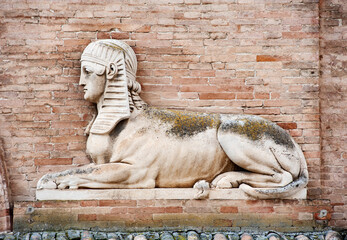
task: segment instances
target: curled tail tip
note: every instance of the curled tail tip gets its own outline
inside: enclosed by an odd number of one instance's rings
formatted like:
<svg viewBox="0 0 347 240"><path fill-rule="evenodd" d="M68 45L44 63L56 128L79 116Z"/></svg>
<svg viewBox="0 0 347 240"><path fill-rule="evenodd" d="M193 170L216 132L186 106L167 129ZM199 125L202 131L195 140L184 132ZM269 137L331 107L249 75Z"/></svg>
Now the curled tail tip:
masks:
<svg viewBox="0 0 347 240"><path fill-rule="evenodd" d="M307 167L303 167L301 171L299 177L290 183L285 186L276 188L255 188L250 186L246 184L242 184L238 187L242 190L248 195L253 198L260 199L306 199L307 195L307 190L305 187L307 186L309 177Z"/></svg>
<svg viewBox="0 0 347 240"><path fill-rule="evenodd" d="M276 195L267 193L266 191L270 189L264 189L254 188L249 185L245 184L241 184L239 187L242 191L246 193L246 195L252 199L272 199L277 198L277 193Z"/></svg>
<svg viewBox="0 0 347 240"><path fill-rule="evenodd" d="M239 188L247 194L250 198L259 199L306 199L307 195L307 190L304 186L302 187L290 189L290 191L286 191L285 187L275 188L254 188L246 184L241 184Z"/></svg>

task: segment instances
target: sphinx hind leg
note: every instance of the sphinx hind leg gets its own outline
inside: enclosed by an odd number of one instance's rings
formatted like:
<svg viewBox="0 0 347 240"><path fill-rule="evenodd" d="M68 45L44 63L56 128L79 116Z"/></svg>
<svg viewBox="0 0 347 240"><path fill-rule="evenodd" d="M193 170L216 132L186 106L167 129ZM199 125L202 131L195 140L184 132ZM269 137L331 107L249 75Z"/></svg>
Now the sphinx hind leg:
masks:
<svg viewBox="0 0 347 240"><path fill-rule="evenodd" d="M291 174L283 169L272 151L270 146L261 145L258 143L253 142L244 136L224 131L218 130L218 139L223 149L233 163L241 167L247 171L241 172L230 172L222 174L216 177L213 182L212 185L218 188L237 187L241 184L244 183L248 184L253 187L279 187L284 186L294 180Z"/></svg>
<svg viewBox="0 0 347 240"><path fill-rule="evenodd" d="M91 164L86 166L52 174L47 174L41 178L38 184L38 189L45 188L61 188L59 189L69 188L74 189L83 187L90 188L155 188L155 174L149 172L147 168L135 166L134 165L119 163L108 163L99 165Z"/></svg>
<svg viewBox="0 0 347 240"><path fill-rule="evenodd" d="M243 172L227 172L222 174L218 176L212 181L211 185L216 188L237 188L240 184L244 183L256 188L271 188L280 187L286 185L291 182L293 179L290 173L286 172L281 173L272 175L273 176L255 173L247 172Z"/></svg>

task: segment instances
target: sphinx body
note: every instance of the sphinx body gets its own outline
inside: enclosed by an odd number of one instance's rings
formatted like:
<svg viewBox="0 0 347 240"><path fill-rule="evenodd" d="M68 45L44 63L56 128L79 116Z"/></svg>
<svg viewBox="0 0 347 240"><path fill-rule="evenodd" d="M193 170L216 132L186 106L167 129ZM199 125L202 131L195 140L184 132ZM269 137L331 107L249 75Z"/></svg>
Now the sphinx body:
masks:
<svg viewBox="0 0 347 240"><path fill-rule="evenodd" d="M90 134L87 143L87 153L95 160L95 164L88 165L83 167L46 175L40 181L38 188L148 188L193 187L195 183L204 180L217 188L236 188L242 183L246 192L248 186L259 188L273 188L282 193L269 193L263 197L269 198L287 193L282 187L295 182L298 190L307 182L307 177L305 161L299 147L287 133L276 124L256 116L238 115L210 114L152 108L132 112L130 119L122 120L111 133L106 135ZM264 195L254 193L260 198Z"/></svg>
<svg viewBox="0 0 347 240"><path fill-rule="evenodd" d="M113 39L91 43L98 46L87 47L82 58L81 84L85 91L85 99L97 104L98 115L87 128L88 137L87 144L87 152L93 160L93 164L57 173L45 174L38 183L38 188L157 188L192 187L203 180L215 188L241 188L247 193L256 198L279 198L289 196L307 185L308 177L306 162L301 150L288 133L275 124L260 117L243 115L211 114L153 108L146 105L139 96L140 86L135 80L136 66L136 58L131 48L122 42Z"/></svg>

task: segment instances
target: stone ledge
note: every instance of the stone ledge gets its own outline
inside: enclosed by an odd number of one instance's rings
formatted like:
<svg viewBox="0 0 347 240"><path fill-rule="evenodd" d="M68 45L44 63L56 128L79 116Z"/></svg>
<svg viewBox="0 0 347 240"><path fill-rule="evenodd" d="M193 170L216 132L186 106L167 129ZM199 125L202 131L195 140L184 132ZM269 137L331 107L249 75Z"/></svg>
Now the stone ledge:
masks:
<svg viewBox="0 0 347 240"><path fill-rule="evenodd" d="M146 199L144 200L157 199L173 199L177 200L182 199L193 199L198 192L198 189L188 188L157 188L153 189L91 189L85 189L71 190L67 189L63 190L57 189L45 189L36 191L36 199L39 200L115 200L120 199L131 200ZM223 200L233 200L252 199L240 189L214 189L210 191L208 199ZM306 199L307 193L307 189L305 188L293 195L284 199Z"/></svg>

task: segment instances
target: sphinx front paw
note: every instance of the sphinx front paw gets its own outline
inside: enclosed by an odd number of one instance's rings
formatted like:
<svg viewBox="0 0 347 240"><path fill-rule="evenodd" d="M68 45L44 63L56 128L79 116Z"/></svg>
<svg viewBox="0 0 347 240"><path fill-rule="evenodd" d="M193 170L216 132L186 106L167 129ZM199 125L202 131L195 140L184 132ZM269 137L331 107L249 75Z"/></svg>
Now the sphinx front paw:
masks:
<svg viewBox="0 0 347 240"><path fill-rule="evenodd" d="M55 180L58 189L77 189L83 186L89 182L88 180L75 176L64 176L66 177L61 177L56 179L56 182Z"/></svg>
<svg viewBox="0 0 347 240"><path fill-rule="evenodd" d="M45 174L45 175L41 177L37 184L37 189L56 189L58 187L57 185L54 177L53 174Z"/></svg>
<svg viewBox="0 0 347 240"><path fill-rule="evenodd" d="M39 181L37 185L37 189L77 189L83 184L87 183L88 182L84 179L79 178L81 177L69 176L59 176L59 174L45 174Z"/></svg>

